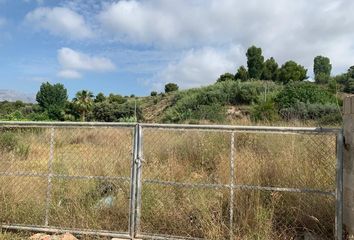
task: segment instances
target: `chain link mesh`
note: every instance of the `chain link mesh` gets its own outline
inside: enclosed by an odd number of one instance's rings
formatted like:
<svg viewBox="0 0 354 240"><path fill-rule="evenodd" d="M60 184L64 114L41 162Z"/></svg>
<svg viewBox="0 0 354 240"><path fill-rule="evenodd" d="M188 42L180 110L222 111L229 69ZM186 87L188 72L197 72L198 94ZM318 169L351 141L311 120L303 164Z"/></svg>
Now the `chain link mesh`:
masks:
<svg viewBox="0 0 354 240"><path fill-rule="evenodd" d="M47 173L47 164L49 156L50 129L36 128L0 128L0 152L1 156L0 167L0 172L23 172L36 174L37 173Z"/></svg>
<svg viewBox="0 0 354 240"><path fill-rule="evenodd" d="M143 156L145 161L143 165L143 173L144 179L154 179L168 181L199 183L211 183L228 184L230 181L230 133L218 132L194 131L186 130L176 131L149 129L144 129L143 139Z"/></svg>
<svg viewBox="0 0 354 240"><path fill-rule="evenodd" d="M2 127L0 131L0 219L3 224L23 224L71 229L90 229L121 232L128 232L130 195L130 180L133 145L133 128L80 127L76 128L15 127Z"/></svg>
<svg viewBox="0 0 354 240"><path fill-rule="evenodd" d="M229 212L228 208L229 190L225 189L191 188L187 188L178 186L165 186L157 184L144 184L142 196L142 222L141 229L144 233L177 236L182 236L198 238L215 239L227 239L229 235Z"/></svg>
<svg viewBox="0 0 354 240"><path fill-rule="evenodd" d="M25 224L40 225L44 223L45 213L47 179L42 177L12 176L0 176L0 222L7 224L18 223Z"/></svg>
<svg viewBox="0 0 354 240"><path fill-rule="evenodd" d="M336 134L300 133L275 133L251 131L230 132L148 128L144 130L143 147L144 160L142 171L143 181L142 192L141 231L143 235L156 234L163 236L179 236L187 238L220 239L334 239L335 199L333 195L336 187Z"/></svg>
<svg viewBox="0 0 354 240"><path fill-rule="evenodd" d="M236 133L235 138L236 157L235 164L235 181L239 184L274 187L304 188L328 191L335 191L336 144L336 135L314 134L285 134L251 133L247 132L245 133Z"/></svg>
<svg viewBox="0 0 354 240"><path fill-rule="evenodd" d="M309 239L334 239L334 228L335 206L333 197L315 194L283 192L252 190L235 190L234 213L234 235L239 239Z"/></svg>
<svg viewBox="0 0 354 240"><path fill-rule="evenodd" d="M65 129L57 129L55 134L55 158L53 164L53 171L57 174L79 176L123 176L130 177L130 163L132 159L133 141L133 133L132 129L111 128L91 128Z"/></svg>
<svg viewBox="0 0 354 240"><path fill-rule="evenodd" d="M65 228L88 229L116 231L117 232L128 232L130 181L99 179L54 179L53 184L51 205L50 206L50 225Z"/></svg>
<svg viewBox="0 0 354 240"><path fill-rule="evenodd" d="M200 129L180 129L143 127L142 134L134 136L134 127L1 127L0 135L0 221L5 224L24 224L69 229L89 229L128 233L131 220L137 224L137 233L150 236L159 235L166 237L216 239L333 239L335 222L336 156L336 135L332 133L301 132L283 133L248 131L208 131ZM137 195L132 198L132 186ZM137 158L132 161L134 149Z"/></svg>

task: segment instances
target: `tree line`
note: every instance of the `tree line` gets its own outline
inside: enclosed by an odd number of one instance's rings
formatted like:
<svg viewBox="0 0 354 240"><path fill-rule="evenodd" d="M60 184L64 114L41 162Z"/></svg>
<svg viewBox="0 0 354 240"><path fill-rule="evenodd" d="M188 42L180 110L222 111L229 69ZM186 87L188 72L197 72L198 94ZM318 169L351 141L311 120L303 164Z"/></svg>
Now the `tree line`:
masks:
<svg viewBox="0 0 354 240"><path fill-rule="evenodd" d="M265 60L260 47L252 46L247 49L246 55L247 59L247 67L243 66L243 65L238 68L235 74L227 73L222 74L216 82L220 82L230 80L238 80L242 81L257 80L273 81L279 83L286 84L292 81L296 82L308 79L307 73L308 69L292 60L287 61L279 67L279 65L273 57ZM332 66L329 58L324 56L319 55L314 58L314 63L313 70L315 83L324 85L328 85L335 88L338 83L342 88L338 90L348 93L354 93L354 66L351 66L346 73L340 74L335 76L331 76Z"/></svg>
<svg viewBox="0 0 354 240"><path fill-rule="evenodd" d="M35 117L39 120L45 120L74 121L78 120L83 121L103 121L107 122L130 121L136 121L142 117L141 110L134 95L122 97L122 95L110 93L107 97L103 93L99 93L95 96L91 91L86 90L82 90L76 93L75 97L70 101L68 97L67 89L61 83L53 84L46 82L41 85L36 97L37 105ZM165 93L160 93L160 95L176 91L179 89L177 84L173 83L167 83L165 86ZM157 92L153 91L150 96L158 96Z"/></svg>

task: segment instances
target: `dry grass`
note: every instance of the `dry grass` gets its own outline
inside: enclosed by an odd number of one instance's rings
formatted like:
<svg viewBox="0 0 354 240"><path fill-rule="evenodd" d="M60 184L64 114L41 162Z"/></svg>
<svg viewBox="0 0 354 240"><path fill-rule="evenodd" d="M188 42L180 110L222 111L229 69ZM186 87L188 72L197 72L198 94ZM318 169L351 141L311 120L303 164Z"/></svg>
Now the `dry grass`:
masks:
<svg viewBox="0 0 354 240"><path fill-rule="evenodd" d="M154 130L146 129L144 133L144 152L141 231L148 233L201 237L212 239L226 239L229 235L230 220L229 209L233 207L234 215L232 220L235 239L293 239L308 231L324 239L331 239L333 235L334 221L334 197L311 194L286 193L240 189L234 190L234 204L230 207L230 188L215 189L160 185L149 183L149 179L180 182L218 184L229 184L231 180L230 155L232 133ZM326 135L287 135L252 133L235 133L235 169L233 181L238 184L279 187L310 188L333 192L335 183L335 137ZM84 179L60 179L54 178L52 184L49 225L70 228L86 228L119 231L128 231L129 181L122 180ZM76 176L121 176L129 178L132 155L132 129L58 129L55 133L55 148L52 169L57 174ZM44 225L47 184L47 177L0 177L0 222ZM48 169L50 129L8 129L0 134L13 134L17 140L17 147L9 149L5 143L0 143L0 171L18 171L47 173ZM114 196L114 200L109 207L102 207L99 200L108 196ZM24 149L29 151L19 150L18 146Z"/></svg>

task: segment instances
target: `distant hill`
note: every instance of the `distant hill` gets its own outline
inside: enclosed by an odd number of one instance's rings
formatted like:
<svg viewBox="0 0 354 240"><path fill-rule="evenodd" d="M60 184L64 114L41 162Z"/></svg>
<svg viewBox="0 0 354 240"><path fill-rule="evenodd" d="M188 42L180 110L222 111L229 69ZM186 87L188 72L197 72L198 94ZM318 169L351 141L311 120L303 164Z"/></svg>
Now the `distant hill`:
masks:
<svg viewBox="0 0 354 240"><path fill-rule="evenodd" d="M29 94L27 94L20 92L12 90L8 90L0 89L0 101L8 101L13 102L18 100L22 101L26 103L35 103L36 101L34 96Z"/></svg>

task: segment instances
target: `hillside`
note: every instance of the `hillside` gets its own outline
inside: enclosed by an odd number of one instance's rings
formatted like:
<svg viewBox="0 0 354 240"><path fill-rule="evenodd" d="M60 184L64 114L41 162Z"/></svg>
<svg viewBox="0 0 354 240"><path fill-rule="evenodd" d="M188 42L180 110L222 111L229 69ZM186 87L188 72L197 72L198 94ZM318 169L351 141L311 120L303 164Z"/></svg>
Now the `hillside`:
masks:
<svg viewBox="0 0 354 240"><path fill-rule="evenodd" d="M146 97L137 98L138 107L141 114L140 119L145 122L182 123L205 123L250 124L260 122L277 123L275 122L298 120L307 122L312 121L312 124L341 124L341 101L343 94L336 94L331 92L326 85L321 85L310 82L291 82L285 85L276 83L269 81L226 81L216 83L205 87L176 91L169 93ZM129 98L128 103L136 100Z"/></svg>
<svg viewBox="0 0 354 240"><path fill-rule="evenodd" d="M155 122L161 122L165 113L168 108L173 107L174 103L175 103L176 93L172 93L170 94L165 95L161 95L154 97L142 97L137 100L140 104L142 115L143 120L148 123Z"/></svg>
<svg viewBox="0 0 354 240"><path fill-rule="evenodd" d="M147 123L151 123L164 122L164 119L169 110L173 109L178 102L177 98L180 93L174 92L169 94L159 95L155 97L141 97L137 98L137 102L141 104L139 106L142 113L142 117L143 121ZM250 114L252 107L249 105L245 105L241 104L239 105L225 105L223 110L225 117L228 122L241 121L249 121ZM203 122L208 122L208 120L204 120Z"/></svg>
<svg viewBox="0 0 354 240"><path fill-rule="evenodd" d="M125 97L114 94L107 96L100 94L94 97L89 91L81 91L73 101L68 101L65 94L62 95L61 106L57 105L59 101L56 95L48 109L40 104L31 105L10 103L3 102L0 107L0 118L4 120L61 121L81 121L131 122L168 123L207 124L255 124L262 123L273 124L292 121L310 122L317 125L326 125L341 124L341 115L342 93L333 92L329 86L306 81L291 82L284 84L271 81L257 80L242 81L238 80L225 80L205 87L182 90L176 90L145 97ZM91 102L87 108L82 107L79 97ZM49 88L57 88L65 92L64 86L47 84ZM50 100L49 94L44 100ZM93 96L88 96L89 92Z"/></svg>

